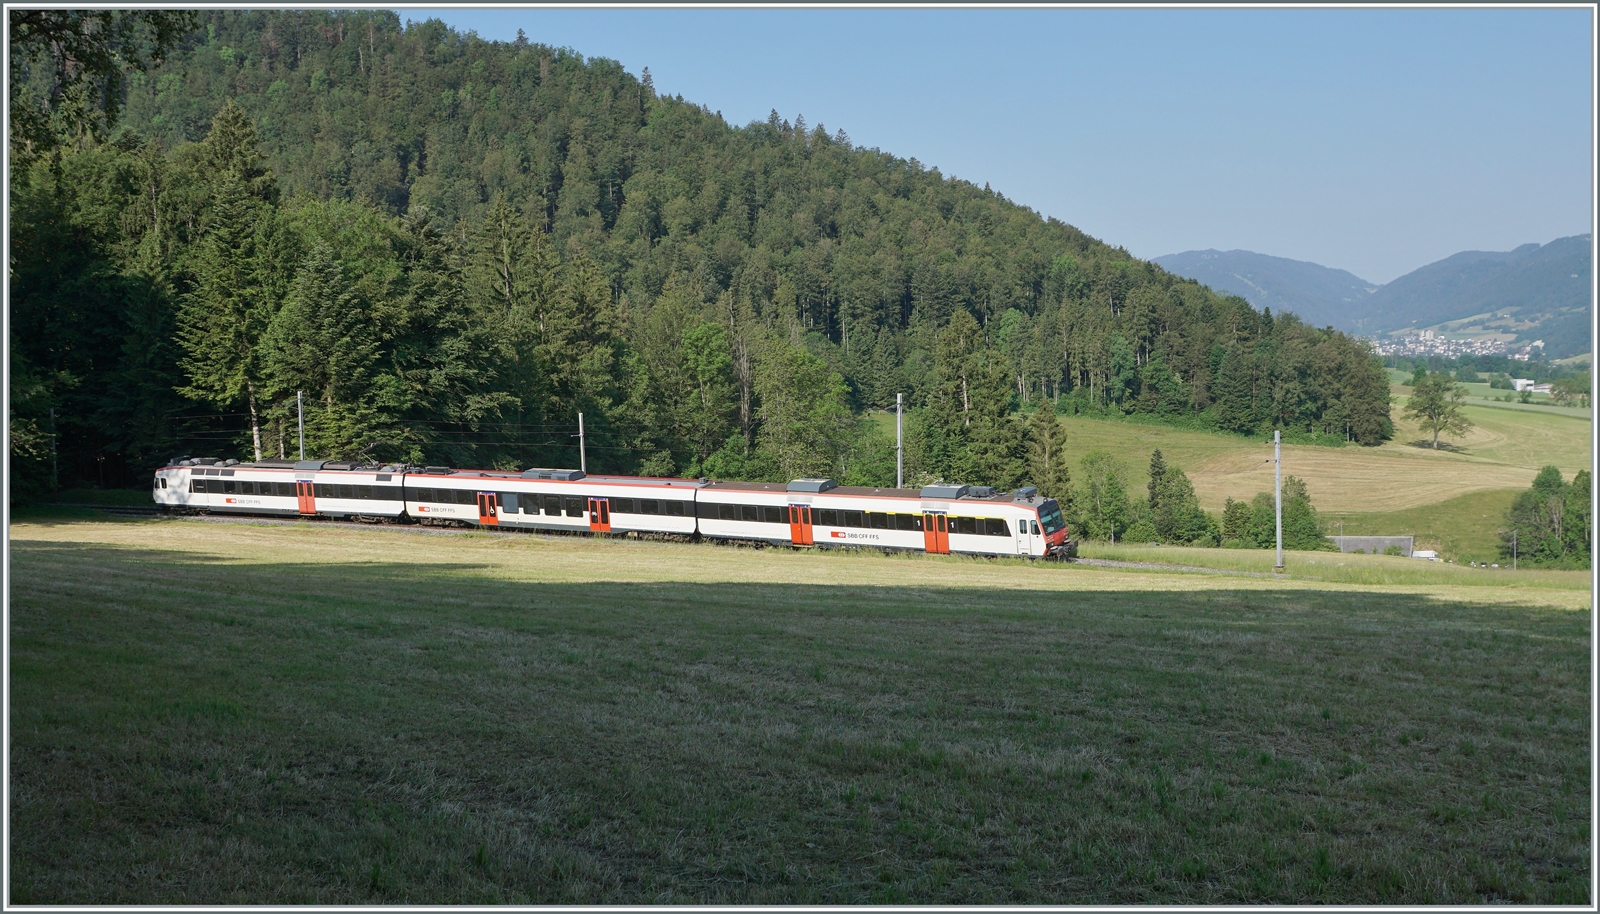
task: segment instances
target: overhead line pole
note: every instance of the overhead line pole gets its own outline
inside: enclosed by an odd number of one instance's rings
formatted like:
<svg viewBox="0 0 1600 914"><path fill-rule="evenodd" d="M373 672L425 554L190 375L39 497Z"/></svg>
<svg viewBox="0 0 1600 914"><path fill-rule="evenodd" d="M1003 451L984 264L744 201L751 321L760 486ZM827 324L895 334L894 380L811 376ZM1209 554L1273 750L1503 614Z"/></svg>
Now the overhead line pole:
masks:
<svg viewBox="0 0 1600 914"><path fill-rule="evenodd" d="M51 487L53 492L59 488L59 476L55 408L49 408L52 466Z"/></svg>
<svg viewBox="0 0 1600 914"><path fill-rule="evenodd" d="M1274 430L1274 437L1275 497L1276 562L1274 568L1274 572L1281 573L1285 570L1283 554L1281 471L1281 434L1280 430Z"/></svg>
<svg viewBox="0 0 1600 914"><path fill-rule="evenodd" d="M578 436L580 440L580 470L586 473L586 446L583 417L581 410L578 414L578 421L579 431Z"/></svg>
<svg viewBox="0 0 1600 914"><path fill-rule="evenodd" d="M297 415L299 447L299 458L302 462L306 459L305 454L304 426L303 403L303 391L297 391Z"/></svg>
<svg viewBox="0 0 1600 914"><path fill-rule="evenodd" d="M896 432L897 436L896 453L896 469L897 473L896 482L896 489L903 488L903 434L902 413L903 393L896 393Z"/></svg>

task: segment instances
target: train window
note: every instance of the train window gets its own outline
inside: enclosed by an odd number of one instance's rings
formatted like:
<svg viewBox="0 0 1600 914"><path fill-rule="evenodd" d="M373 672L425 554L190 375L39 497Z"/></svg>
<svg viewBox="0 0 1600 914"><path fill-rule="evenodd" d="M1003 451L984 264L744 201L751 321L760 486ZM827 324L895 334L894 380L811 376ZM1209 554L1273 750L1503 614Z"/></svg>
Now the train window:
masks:
<svg viewBox="0 0 1600 914"><path fill-rule="evenodd" d="M419 487L414 487L410 489L411 496L411 500L417 502L428 502L433 500L431 489Z"/></svg>
<svg viewBox="0 0 1600 914"><path fill-rule="evenodd" d="M1053 534L1064 527L1064 521L1057 502L1050 500L1040 510L1040 521L1044 534Z"/></svg>
<svg viewBox="0 0 1600 914"><path fill-rule="evenodd" d="M851 511L847 510L842 512L843 518L843 526L859 528L863 526L863 513L859 511Z"/></svg>
<svg viewBox="0 0 1600 914"><path fill-rule="evenodd" d="M1000 519L990 518L983 521L986 527L985 532L987 535L998 536L1009 536L1011 532L1008 522L1004 519Z"/></svg>
<svg viewBox="0 0 1600 914"><path fill-rule="evenodd" d="M684 503L680 501L668 501L665 503L666 509L667 516L684 516Z"/></svg>
<svg viewBox="0 0 1600 914"><path fill-rule="evenodd" d="M952 531L961 534L977 534L977 519L970 517L955 517L950 519L955 529Z"/></svg>
<svg viewBox="0 0 1600 914"><path fill-rule="evenodd" d="M456 495L456 503L472 505L477 503L477 493L473 490L457 490Z"/></svg>
<svg viewBox="0 0 1600 914"><path fill-rule="evenodd" d="M741 520L749 522L759 522L759 506L744 505L740 507Z"/></svg>
<svg viewBox="0 0 1600 914"><path fill-rule="evenodd" d="M234 476L235 471L230 469L228 470L221 470L220 473L222 476L229 477Z"/></svg>
<svg viewBox="0 0 1600 914"><path fill-rule="evenodd" d="M164 477L159 480L160 488L164 489L168 489L168 480Z"/></svg>
<svg viewBox="0 0 1600 914"><path fill-rule="evenodd" d="M359 486L357 489L357 497L363 499L369 500L373 499L373 486Z"/></svg>
<svg viewBox="0 0 1600 914"><path fill-rule="evenodd" d="M829 509L815 511L816 518L815 523L822 526L839 526L838 511Z"/></svg>
<svg viewBox="0 0 1600 914"><path fill-rule="evenodd" d="M737 520L737 506L726 504L716 504L717 514L717 518L721 520Z"/></svg>
<svg viewBox="0 0 1600 914"><path fill-rule="evenodd" d="M227 494L234 494L237 490L237 485L235 481L231 480L223 480L223 491Z"/></svg>
<svg viewBox="0 0 1600 914"><path fill-rule="evenodd" d="M648 515L660 515L660 502L657 500L648 500L640 500L640 513Z"/></svg>
<svg viewBox="0 0 1600 914"><path fill-rule="evenodd" d="M554 495L544 495L543 500L544 514L548 516L559 516L561 513L561 500L560 496Z"/></svg>
<svg viewBox="0 0 1600 914"><path fill-rule="evenodd" d="M510 492L500 492L498 496L503 513L520 513L518 494Z"/></svg>
<svg viewBox="0 0 1600 914"><path fill-rule="evenodd" d="M193 493L200 493L204 491L202 487L202 481L200 480L191 479L190 492Z"/></svg>
<svg viewBox="0 0 1600 914"><path fill-rule="evenodd" d="M886 513L870 512L867 515L870 527L876 529L889 529L889 517Z"/></svg>
<svg viewBox="0 0 1600 914"><path fill-rule="evenodd" d="M786 512L782 507L774 506L764 506L762 510L763 512L763 520L768 523L786 523Z"/></svg>
<svg viewBox="0 0 1600 914"><path fill-rule="evenodd" d="M1032 535L1036 536L1040 535L1040 528L1037 521L1030 521L1031 533Z"/></svg>
<svg viewBox="0 0 1600 914"><path fill-rule="evenodd" d="M907 514L897 514L893 516L895 529L903 531L910 531L916 529L918 525L914 522L921 520L918 516Z"/></svg>
<svg viewBox="0 0 1600 914"><path fill-rule="evenodd" d="M565 512L568 517L583 517L585 512L585 499L581 497L569 497L564 498Z"/></svg>
<svg viewBox="0 0 1600 914"><path fill-rule="evenodd" d="M633 498L616 498L611 500L611 509L613 513L626 514L631 514L636 513Z"/></svg>

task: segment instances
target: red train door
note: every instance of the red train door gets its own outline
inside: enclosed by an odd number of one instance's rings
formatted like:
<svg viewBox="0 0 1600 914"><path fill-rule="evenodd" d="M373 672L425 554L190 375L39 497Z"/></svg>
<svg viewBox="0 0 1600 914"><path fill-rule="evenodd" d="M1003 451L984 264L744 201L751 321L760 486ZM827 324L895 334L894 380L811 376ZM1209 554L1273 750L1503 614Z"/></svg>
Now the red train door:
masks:
<svg viewBox="0 0 1600 914"><path fill-rule="evenodd" d="M498 525L499 521L498 513L499 501L498 493L492 492L479 492L476 496L478 506L479 520L480 525Z"/></svg>
<svg viewBox="0 0 1600 914"><path fill-rule="evenodd" d="M305 481L299 481L295 482L298 502L298 513L307 515L316 513L313 483Z"/></svg>
<svg viewBox="0 0 1600 914"><path fill-rule="evenodd" d="M588 507L591 532L610 532L608 498L588 498Z"/></svg>
<svg viewBox="0 0 1600 914"><path fill-rule="evenodd" d="M937 554L949 554L947 519L946 515L925 513L924 518L925 549L928 553Z"/></svg>
<svg viewBox="0 0 1600 914"><path fill-rule="evenodd" d="M792 543L796 545L814 545L812 524L811 511L809 506L791 505L789 509Z"/></svg>

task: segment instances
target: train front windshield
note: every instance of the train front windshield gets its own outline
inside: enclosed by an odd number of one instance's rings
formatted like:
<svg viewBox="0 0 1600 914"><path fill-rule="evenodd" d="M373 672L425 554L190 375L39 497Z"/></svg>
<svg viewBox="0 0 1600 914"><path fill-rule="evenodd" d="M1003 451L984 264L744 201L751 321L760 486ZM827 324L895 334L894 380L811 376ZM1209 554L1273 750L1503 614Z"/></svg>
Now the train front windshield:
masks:
<svg viewBox="0 0 1600 914"><path fill-rule="evenodd" d="M1066 527L1058 503L1054 500L1047 500L1039 510L1040 523L1046 535L1052 534Z"/></svg>

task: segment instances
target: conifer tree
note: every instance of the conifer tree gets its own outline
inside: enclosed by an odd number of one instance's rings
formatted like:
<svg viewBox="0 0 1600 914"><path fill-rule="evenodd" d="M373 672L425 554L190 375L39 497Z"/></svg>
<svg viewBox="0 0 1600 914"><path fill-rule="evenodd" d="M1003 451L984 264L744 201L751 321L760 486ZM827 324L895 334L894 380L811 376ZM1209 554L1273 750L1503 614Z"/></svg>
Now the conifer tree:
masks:
<svg viewBox="0 0 1600 914"><path fill-rule="evenodd" d="M288 267L275 256L281 252L275 206L276 191L272 175L263 167L254 129L243 113L229 101L213 120L212 131L200 148L208 169L210 201L202 237L192 257L193 288L184 301L179 319L179 337L185 351L184 368L189 380L182 393L226 407L243 400L248 412L254 459L262 459L261 412L262 361L258 346L279 303L275 294L278 279Z"/></svg>
<svg viewBox="0 0 1600 914"><path fill-rule="evenodd" d="M179 338L185 352L183 366L189 382L182 389L183 394L227 408L243 400L248 412L255 459L263 457L260 425L262 373L259 345L276 305L264 296L264 235L271 230L272 211L248 195L243 181L225 180L217 187L204 234L192 257L193 290L185 297L179 317Z"/></svg>
<svg viewBox="0 0 1600 914"><path fill-rule="evenodd" d="M1160 506L1160 498L1162 490L1163 480L1166 470L1166 464L1159 448L1153 451L1150 459L1149 472L1149 481L1147 487L1149 511L1154 514Z"/></svg>
<svg viewBox="0 0 1600 914"><path fill-rule="evenodd" d="M354 293L330 247L319 243L312 248L298 271L282 307L276 312L260 347L271 396L281 396L304 389L312 402L307 411L308 450L353 459L381 441L399 447L399 432L389 418L405 401L398 380L379 369L379 343L369 309Z"/></svg>
<svg viewBox="0 0 1600 914"><path fill-rule="evenodd" d="M1212 387L1212 391L1218 423L1224 429L1237 432L1249 432L1255 430L1258 421L1254 409L1254 396L1251 372L1251 354L1239 343L1227 347L1222 358L1218 375Z"/></svg>
<svg viewBox="0 0 1600 914"><path fill-rule="evenodd" d="M1064 505L1070 500L1071 494L1069 461L1065 446L1065 430L1059 422L1052 404L1045 399L1028 419L1028 450L1032 480L1046 497L1054 497Z"/></svg>

